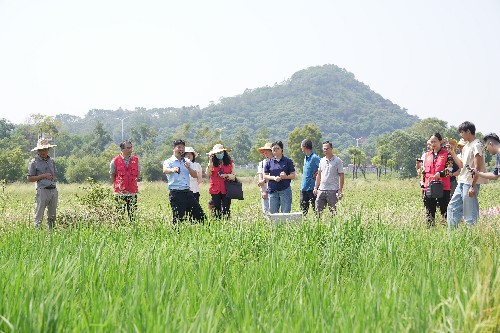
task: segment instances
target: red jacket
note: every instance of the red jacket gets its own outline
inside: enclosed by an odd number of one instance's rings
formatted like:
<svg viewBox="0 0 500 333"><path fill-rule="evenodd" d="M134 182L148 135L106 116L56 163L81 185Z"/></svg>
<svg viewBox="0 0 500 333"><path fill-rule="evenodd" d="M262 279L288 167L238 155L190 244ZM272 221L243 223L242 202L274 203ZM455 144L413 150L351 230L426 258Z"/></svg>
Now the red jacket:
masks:
<svg viewBox="0 0 500 333"><path fill-rule="evenodd" d="M127 167L121 155L114 158L115 170L115 174L116 176L114 184L114 192L117 193L127 194L128 193L138 193L138 189L137 180L139 172L138 157L136 156L131 156L129 163Z"/></svg>
<svg viewBox="0 0 500 333"><path fill-rule="evenodd" d="M424 163L425 179L424 184L424 188L427 189L430 181L435 180L434 175L438 172L443 172L447 167L448 155L448 151L442 148L438 153L436 158L434 160L433 151L427 152L425 155ZM446 172L446 176L437 179L443 182L443 190L451 190L449 172Z"/></svg>
<svg viewBox="0 0 500 333"><path fill-rule="evenodd" d="M231 174L232 168L232 161L231 164L227 166L221 163L223 162L221 160L220 163L217 167L213 166L211 171L209 193L212 194L217 194L219 193L226 194L225 180L219 176L219 170L222 170L223 175L224 174Z"/></svg>

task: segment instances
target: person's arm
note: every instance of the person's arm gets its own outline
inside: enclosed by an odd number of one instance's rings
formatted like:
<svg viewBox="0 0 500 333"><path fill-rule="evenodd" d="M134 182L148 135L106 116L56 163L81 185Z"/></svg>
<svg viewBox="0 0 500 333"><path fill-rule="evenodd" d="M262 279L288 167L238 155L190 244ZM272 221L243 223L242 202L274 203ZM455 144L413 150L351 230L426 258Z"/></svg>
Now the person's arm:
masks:
<svg viewBox="0 0 500 333"><path fill-rule="evenodd" d="M468 194L469 197L473 197L476 193L475 194L475 189L474 184L475 186L479 178L479 174L476 172L477 173L473 173L473 176L472 183L469 189ZM480 170L482 167L483 160L481 155L478 153L476 153L474 157L474 166L475 164L477 170Z"/></svg>
<svg viewBox="0 0 500 333"><path fill-rule="evenodd" d="M163 172L164 174L168 174L177 173L179 169L179 167L170 167L172 166L168 163L166 161L163 165Z"/></svg>
<svg viewBox="0 0 500 333"><path fill-rule="evenodd" d="M226 179L228 179L232 181L233 181L237 178L236 177L234 170L235 169L234 167L234 163L231 163L231 169L230 173L225 175L226 177Z"/></svg>
<svg viewBox="0 0 500 333"><path fill-rule="evenodd" d="M345 177L344 173L340 173L339 176L339 188L338 192L339 196L341 196L343 192L344 183L345 179Z"/></svg>
<svg viewBox="0 0 500 333"><path fill-rule="evenodd" d="M315 184L313 189L313 193L316 197L318 191L321 180L321 169L320 171L319 167L316 175Z"/></svg>
<svg viewBox="0 0 500 333"><path fill-rule="evenodd" d="M212 167L213 167L212 160L212 155L209 156L208 164L206 168L206 175L211 175Z"/></svg>
<svg viewBox="0 0 500 333"><path fill-rule="evenodd" d="M458 157L456 153L457 145L457 143L451 142L450 143L450 148L449 152L453 158L456 164L458 165L459 169L461 169L464 167L463 164L462 160L459 158Z"/></svg>
<svg viewBox="0 0 500 333"><path fill-rule="evenodd" d="M188 160L184 162L184 166L188 169L189 173L192 178L197 178L197 172L196 170L192 168L191 162Z"/></svg>
<svg viewBox="0 0 500 333"><path fill-rule="evenodd" d="M27 178L28 182L36 182L43 179L51 179L52 177L53 176L49 173L45 173L45 174L38 175L36 176L32 176L28 175Z"/></svg>
<svg viewBox="0 0 500 333"><path fill-rule="evenodd" d="M497 174L489 172L480 172L478 171L475 173L479 175L479 177L491 180L497 180L500 176L499 174Z"/></svg>

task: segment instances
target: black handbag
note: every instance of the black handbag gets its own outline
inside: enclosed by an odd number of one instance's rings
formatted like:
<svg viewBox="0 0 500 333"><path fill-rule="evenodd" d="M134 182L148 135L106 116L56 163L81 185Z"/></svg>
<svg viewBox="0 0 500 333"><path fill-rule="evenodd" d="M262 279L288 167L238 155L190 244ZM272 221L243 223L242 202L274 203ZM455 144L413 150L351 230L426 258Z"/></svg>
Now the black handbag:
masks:
<svg viewBox="0 0 500 333"><path fill-rule="evenodd" d="M227 180L225 181L226 193L226 197L230 199L244 200L243 194L242 183L236 179L233 181Z"/></svg>
<svg viewBox="0 0 500 333"><path fill-rule="evenodd" d="M440 181L430 181L426 191L426 197L431 198L442 198L443 196L443 183Z"/></svg>

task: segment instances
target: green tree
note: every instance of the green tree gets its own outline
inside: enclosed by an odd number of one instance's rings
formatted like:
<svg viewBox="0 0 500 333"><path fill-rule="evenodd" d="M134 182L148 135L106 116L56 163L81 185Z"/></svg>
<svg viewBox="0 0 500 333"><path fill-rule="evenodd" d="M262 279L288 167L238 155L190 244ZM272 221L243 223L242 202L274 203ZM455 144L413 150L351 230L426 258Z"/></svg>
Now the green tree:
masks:
<svg viewBox="0 0 500 333"><path fill-rule="evenodd" d="M0 159L3 163L0 163L0 180L13 181L22 181L27 172L27 166L24 158L24 154L20 148L15 148L11 149L5 150L0 150Z"/></svg>
<svg viewBox="0 0 500 333"><path fill-rule="evenodd" d="M0 119L0 139L4 138L9 137L11 133L14 129L15 127L13 123L4 118Z"/></svg>
<svg viewBox="0 0 500 333"><path fill-rule="evenodd" d="M447 122L434 117L435 118L427 118L420 121L412 126L409 130L417 134L426 139L427 139L434 133L439 132L444 138L444 134L448 127Z"/></svg>
<svg viewBox="0 0 500 333"><path fill-rule="evenodd" d="M295 168L302 172L303 166L304 154L301 149L301 142L305 139L311 139L313 146L313 151L318 151L322 146L322 135L321 131L317 125L311 124L306 124L302 129L296 128L291 132L288 137L288 145L289 155L295 164Z"/></svg>
<svg viewBox="0 0 500 333"><path fill-rule="evenodd" d="M408 178L415 177L417 174L415 168L415 158L420 157L422 152L422 147L425 147L426 139L419 135L411 131L398 130L391 134L389 138L390 146L394 147L392 154L393 159L397 168L399 168L400 176L402 178Z"/></svg>
<svg viewBox="0 0 500 333"><path fill-rule="evenodd" d="M250 151L252 147L250 138L248 133L246 129L240 128L237 133L233 141L233 145L232 158L234 159L235 163L241 165L249 163L249 157Z"/></svg>
<svg viewBox="0 0 500 333"><path fill-rule="evenodd" d="M87 155L100 155L104 150L108 144L112 141L111 134L104 127L102 122L98 121L97 122L91 134L85 135L85 142L82 147L83 153Z"/></svg>
<svg viewBox="0 0 500 333"><path fill-rule="evenodd" d="M363 168L364 166L365 161L366 157L365 153L358 147L352 146L347 150L351 158L351 161L353 165L353 179L358 177L358 169L361 169L362 172L364 177L366 178L366 176Z"/></svg>
<svg viewBox="0 0 500 333"><path fill-rule="evenodd" d="M93 178L96 181L105 182L109 181L109 161L99 156L100 157L86 155L82 157L73 156L68 159L68 163L65 176L68 182L73 183L82 183L89 177Z"/></svg>

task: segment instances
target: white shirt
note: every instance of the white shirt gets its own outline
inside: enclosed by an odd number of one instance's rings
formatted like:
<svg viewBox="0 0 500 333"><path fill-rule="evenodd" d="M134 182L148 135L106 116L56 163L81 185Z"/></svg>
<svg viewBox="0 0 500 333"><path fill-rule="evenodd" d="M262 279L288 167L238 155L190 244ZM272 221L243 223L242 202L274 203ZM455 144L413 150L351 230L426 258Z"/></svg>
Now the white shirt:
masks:
<svg viewBox="0 0 500 333"><path fill-rule="evenodd" d="M194 178L190 176L190 190L194 193L199 193L199 187L198 178ZM196 162L192 162L191 164L192 169L194 169L199 177L201 178L202 174L202 168L200 164Z"/></svg>

